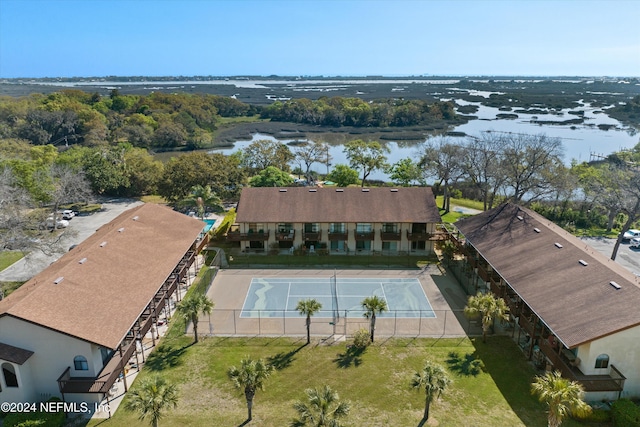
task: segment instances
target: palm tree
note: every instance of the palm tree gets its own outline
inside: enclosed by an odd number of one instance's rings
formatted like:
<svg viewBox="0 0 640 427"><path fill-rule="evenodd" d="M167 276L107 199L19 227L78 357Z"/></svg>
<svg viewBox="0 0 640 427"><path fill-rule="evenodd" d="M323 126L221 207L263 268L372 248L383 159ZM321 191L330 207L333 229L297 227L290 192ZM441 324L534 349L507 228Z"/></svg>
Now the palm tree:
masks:
<svg viewBox="0 0 640 427"><path fill-rule="evenodd" d="M553 372L548 372L541 376L537 376L532 384L531 389L532 394L537 396L541 402L546 403L549 409L548 416L548 427L556 427L560 426L564 418L568 415L587 415L591 410L590 406L583 401L584 392L583 388L579 383L563 378L558 370Z"/></svg>
<svg viewBox="0 0 640 427"><path fill-rule="evenodd" d="M428 420L429 416L430 405L434 399L439 398L445 390L451 383L451 381L447 375L443 367L434 363L427 361L421 371L416 371L413 376L411 382L411 387L417 390L421 390L424 389L426 394L424 415L420 425L421 427Z"/></svg>
<svg viewBox="0 0 640 427"><path fill-rule="evenodd" d="M267 364L261 359L255 360L245 357L241 362L240 369L234 366L229 369L228 373L229 377L237 388L243 389L247 403L248 415L248 421L252 420L252 412L253 400L257 389L264 390L264 382L270 377L273 367Z"/></svg>
<svg viewBox="0 0 640 427"><path fill-rule="evenodd" d="M198 326L198 322L200 314L210 314L215 304L205 295L201 294L194 294L187 297L179 303L176 310L178 314L188 322L192 321L195 339L194 343L198 343L198 334L197 330Z"/></svg>
<svg viewBox="0 0 640 427"><path fill-rule="evenodd" d="M126 398L125 409L129 411L138 412L140 421L149 417L151 426L157 427L164 410L169 407L177 408L178 398L178 390L176 386L167 382L163 377L157 376L143 379L138 386L131 390Z"/></svg>
<svg viewBox="0 0 640 427"><path fill-rule="evenodd" d="M191 192L183 202L189 205L195 205L198 217L202 220L206 211L206 207L220 207L220 198L212 191L210 186L195 185L191 188Z"/></svg>
<svg viewBox="0 0 640 427"><path fill-rule="evenodd" d="M346 417L350 410L350 406L348 402L340 402L338 393L326 385L320 389L309 389L305 390L308 399L308 403L300 401L295 402L293 406L298 413L299 417L290 423L290 427L302 427L306 426L317 427L341 427L339 419Z"/></svg>
<svg viewBox="0 0 640 427"><path fill-rule="evenodd" d="M374 342L374 334L376 319L376 315L382 312L387 311L388 307L387 306L386 300L377 296L372 296L364 299L361 304L364 310L365 309L364 317L370 320L370 334L371 342Z"/></svg>
<svg viewBox="0 0 640 427"><path fill-rule="evenodd" d="M464 309L465 316L474 317L480 315L482 318L483 342L486 342L486 336L494 320L497 319L504 321L508 321L509 319L508 307L502 298L496 298L492 293L484 293L478 292L477 296L469 296L467 305Z"/></svg>
<svg viewBox="0 0 640 427"><path fill-rule="evenodd" d="M296 309L301 315L305 315L306 317L307 340L307 344L310 344L310 332L311 316L318 312L322 307L321 303L314 299L308 299L304 300L299 300Z"/></svg>

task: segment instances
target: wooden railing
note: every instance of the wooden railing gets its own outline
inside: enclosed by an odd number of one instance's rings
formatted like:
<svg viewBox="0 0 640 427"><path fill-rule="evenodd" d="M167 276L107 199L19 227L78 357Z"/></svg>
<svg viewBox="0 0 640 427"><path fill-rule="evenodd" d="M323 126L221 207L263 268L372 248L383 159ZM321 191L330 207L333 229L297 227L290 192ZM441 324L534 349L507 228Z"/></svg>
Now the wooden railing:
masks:
<svg viewBox="0 0 640 427"><path fill-rule="evenodd" d="M381 231L380 233L382 242L383 241L400 241L401 239L401 234L398 232L387 232Z"/></svg>
<svg viewBox="0 0 640 427"><path fill-rule="evenodd" d="M370 241L374 240L375 233L373 231L369 232L358 232L354 230L354 237L356 241L365 241L369 240Z"/></svg>
<svg viewBox="0 0 640 427"><path fill-rule="evenodd" d="M347 231L343 231L337 232L333 231L329 231L328 235L330 241L344 241L348 240L348 236Z"/></svg>
<svg viewBox="0 0 640 427"><path fill-rule="evenodd" d="M419 241L430 240L432 236L432 234L431 233L423 232L409 232L407 229L407 239L410 241Z"/></svg>
<svg viewBox="0 0 640 427"><path fill-rule="evenodd" d="M241 233L237 231L231 231L227 232L227 241L265 241L269 239L269 229L265 232L259 232Z"/></svg>

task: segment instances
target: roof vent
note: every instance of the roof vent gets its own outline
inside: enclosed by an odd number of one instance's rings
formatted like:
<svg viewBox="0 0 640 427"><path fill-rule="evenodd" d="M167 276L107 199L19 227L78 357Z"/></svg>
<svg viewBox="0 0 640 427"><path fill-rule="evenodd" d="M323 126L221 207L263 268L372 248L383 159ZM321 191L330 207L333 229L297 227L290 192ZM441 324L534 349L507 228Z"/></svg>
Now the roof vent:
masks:
<svg viewBox="0 0 640 427"><path fill-rule="evenodd" d="M398 190L397 188L393 188L389 190L391 191L389 192L396 192L397 194Z"/></svg>
<svg viewBox="0 0 640 427"><path fill-rule="evenodd" d="M344 192L344 189L340 188L336 188L335 191L338 192Z"/></svg>
<svg viewBox="0 0 640 427"><path fill-rule="evenodd" d="M287 190L286 188L282 188L278 190L280 191L279 192L283 193L288 191Z"/></svg>
<svg viewBox="0 0 640 427"><path fill-rule="evenodd" d="M534 230L536 233L540 233L542 231L538 228L534 228Z"/></svg>
<svg viewBox="0 0 640 427"><path fill-rule="evenodd" d="M136 221L139 219L139 215L138 217L137 215L132 218L135 222Z"/></svg>
<svg viewBox="0 0 640 427"><path fill-rule="evenodd" d="M58 277L58 278L54 280L54 284L58 284L62 282L64 278L65 277L62 276Z"/></svg>
<svg viewBox="0 0 640 427"><path fill-rule="evenodd" d="M365 192L369 192L369 188L362 188L362 190L360 191Z"/></svg>
<svg viewBox="0 0 640 427"><path fill-rule="evenodd" d="M589 264L585 261L581 259L580 258L579 262L581 265L586 266Z"/></svg>
<svg viewBox="0 0 640 427"><path fill-rule="evenodd" d="M518 220L522 221L523 219L523 217L519 215L517 217Z"/></svg>
<svg viewBox="0 0 640 427"><path fill-rule="evenodd" d="M621 288L621 286L617 283L614 281L610 281L609 284L617 290L620 290Z"/></svg>
<svg viewBox="0 0 640 427"><path fill-rule="evenodd" d="M117 230L117 231L121 233L126 229L123 227L122 227Z"/></svg>
<svg viewBox="0 0 640 427"><path fill-rule="evenodd" d="M84 264L87 260L87 258L85 257L83 258L80 260L79 259L79 264Z"/></svg>
<svg viewBox="0 0 640 427"><path fill-rule="evenodd" d="M104 241L98 246L103 247L107 245L107 243L108 242Z"/></svg>
<svg viewBox="0 0 640 427"><path fill-rule="evenodd" d="M553 244L558 248L563 248L563 245L557 242Z"/></svg>
<svg viewBox="0 0 640 427"><path fill-rule="evenodd" d="M317 192L317 189L313 188L315 189L309 189L309 192Z"/></svg>

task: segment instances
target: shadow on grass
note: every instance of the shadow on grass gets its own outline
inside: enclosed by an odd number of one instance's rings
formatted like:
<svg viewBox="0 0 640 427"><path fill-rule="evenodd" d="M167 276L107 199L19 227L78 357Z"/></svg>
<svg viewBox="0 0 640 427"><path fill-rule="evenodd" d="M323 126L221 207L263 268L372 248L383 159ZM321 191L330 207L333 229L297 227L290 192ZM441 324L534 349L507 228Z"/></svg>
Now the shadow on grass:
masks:
<svg viewBox="0 0 640 427"><path fill-rule="evenodd" d="M471 376L475 377L485 370L483 361L474 354L468 353L461 357L458 352L450 352L446 361L450 371L466 376Z"/></svg>
<svg viewBox="0 0 640 427"><path fill-rule="evenodd" d="M349 345L344 353L339 353L335 359L333 360L337 365L340 368L346 369L352 366L357 367L362 364L362 356L366 350L366 347L358 347L351 345Z"/></svg>
<svg viewBox="0 0 640 427"><path fill-rule="evenodd" d="M524 425L534 427L538 426L542 427L547 425L546 408L531 395L530 388L536 372L527 361L515 342L505 336L487 337L487 342L483 343L481 338L476 338L472 340L475 351L474 355L484 363L485 367L484 371L488 373L513 411L520 419Z"/></svg>
<svg viewBox="0 0 640 427"><path fill-rule="evenodd" d="M279 371L289 367L295 359L295 355L303 348L307 345L306 343L301 346L287 353L281 352L267 358L267 363L271 366L276 370Z"/></svg>
<svg viewBox="0 0 640 427"><path fill-rule="evenodd" d="M170 344L162 344L155 349L148 357L144 366L152 371L161 371L161 370L178 366L182 363L181 358L188 348L195 344L192 342L187 345L180 347L175 347Z"/></svg>

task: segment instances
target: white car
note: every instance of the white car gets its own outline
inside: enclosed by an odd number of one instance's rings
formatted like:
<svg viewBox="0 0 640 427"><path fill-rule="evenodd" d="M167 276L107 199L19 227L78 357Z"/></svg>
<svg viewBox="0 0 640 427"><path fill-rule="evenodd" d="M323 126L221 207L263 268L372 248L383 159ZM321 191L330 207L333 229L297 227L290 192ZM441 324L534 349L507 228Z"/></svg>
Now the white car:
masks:
<svg viewBox="0 0 640 427"><path fill-rule="evenodd" d="M70 222L64 219L58 219L55 223L55 228L64 228L68 227L69 223ZM54 228L54 221L53 217L48 217L45 222L45 226L50 229Z"/></svg>
<svg viewBox="0 0 640 427"><path fill-rule="evenodd" d="M75 212L71 210L63 210L62 213L62 219L65 220L70 220L75 216Z"/></svg>
<svg viewBox="0 0 640 427"><path fill-rule="evenodd" d="M635 248L640 248L640 238L633 238L630 243L630 247Z"/></svg>
<svg viewBox="0 0 640 427"><path fill-rule="evenodd" d="M640 237L640 230L636 229L630 229L624 233L623 236L623 240L630 240L634 238Z"/></svg>

